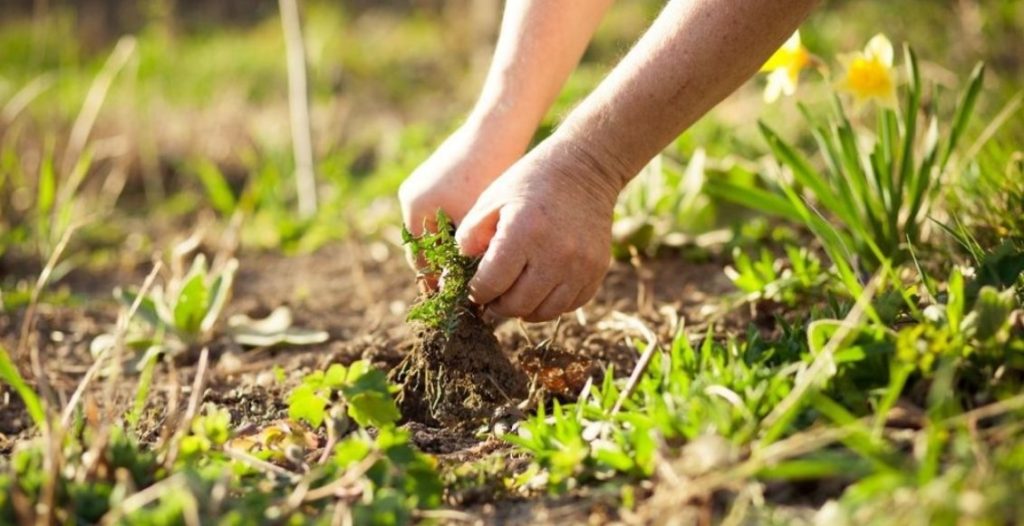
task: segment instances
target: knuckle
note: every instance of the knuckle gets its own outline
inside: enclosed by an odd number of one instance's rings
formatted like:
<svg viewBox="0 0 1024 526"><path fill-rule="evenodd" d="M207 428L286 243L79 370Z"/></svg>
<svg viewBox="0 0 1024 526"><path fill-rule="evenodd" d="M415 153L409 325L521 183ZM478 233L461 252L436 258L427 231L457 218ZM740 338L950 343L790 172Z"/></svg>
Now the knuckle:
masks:
<svg viewBox="0 0 1024 526"><path fill-rule="evenodd" d="M497 291L495 287L483 279L475 279L470 282L469 287L470 293L473 297L475 301L482 303L488 303L496 297L500 291Z"/></svg>
<svg viewBox="0 0 1024 526"><path fill-rule="evenodd" d="M507 295L500 297L495 307L495 311L507 317L522 317L528 315L529 313L524 307L521 301L518 300Z"/></svg>

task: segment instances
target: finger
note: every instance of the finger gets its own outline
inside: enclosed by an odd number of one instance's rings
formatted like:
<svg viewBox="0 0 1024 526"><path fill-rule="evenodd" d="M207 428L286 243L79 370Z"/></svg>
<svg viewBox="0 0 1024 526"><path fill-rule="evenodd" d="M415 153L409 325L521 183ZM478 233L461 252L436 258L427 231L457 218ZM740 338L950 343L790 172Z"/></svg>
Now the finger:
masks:
<svg viewBox="0 0 1024 526"><path fill-rule="evenodd" d="M508 291L504 293L494 302L489 304L488 308L501 315L512 317L522 317L531 314L544 300L553 289L555 285L542 275L540 267L527 265L516 281Z"/></svg>
<svg viewBox="0 0 1024 526"><path fill-rule="evenodd" d="M480 262L476 273L469 283L470 299L479 305L486 305L502 295L512 287L525 269L527 262L525 253L509 238L498 236L486 251Z"/></svg>
<svg viewBox="0 0 1024 526"><path fill-rule="evenodd" d="M485 253L496 233L501 208L495 207L482 208L478 206L474 206L459 225L456 232L456 240L463 255L470 256L476 256Z"/></svg>
<svg viewBox="0 0 1024 526"><path fill-rule="evenodd" d="M554 290L548 295L534 311L523 319L529 322L540 322L553 320L565 312L570 311L573 302L579 294L579 288L563 283L556 286Z"/></svg>
<svg viewBox="0 0 1024 526"><path fill-rule="evenodd" d="M429 214L411 213L402 218L408 231L415 236L419 237L425 232L436 232L437 226L436 217Z"/></svg>
<svg viewBox="0 0 1024 526"><path fill-rule="evenodd" d="M585 305L595 296L601 285L601 280L595 283L585 287L579 292L574 300L570 304L567 310L575 310Z"/></svg>

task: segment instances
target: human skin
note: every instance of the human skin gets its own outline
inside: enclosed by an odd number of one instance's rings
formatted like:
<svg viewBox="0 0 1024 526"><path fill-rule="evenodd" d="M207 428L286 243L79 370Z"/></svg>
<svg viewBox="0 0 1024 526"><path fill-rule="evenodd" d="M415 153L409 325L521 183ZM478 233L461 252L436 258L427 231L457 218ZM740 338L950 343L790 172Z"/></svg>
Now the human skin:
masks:
<svg viewBox="0 0 1024 526"><path fill-rule="evenodd" d="M466 130L460 129L439 150L404 183L399 195L407 227L418 228L441 207L458 223L456 238L464 254L483 257L470 285L471 299L500 315L544 322L580 306L594 296L609 265L611 223L616 196L653 156L757 71L816 5L816 0L670 0L645 34L593 93L584 99L549 138L515 161L525 148L521 129L534 129L580 55L608 4L595 7L589 2L508 1L499 42L483 93ZM579 18L587 20L564 38L551 37L546 29ZM487 126L488 122L503 123L511 132ZM519 17L519 25L506 23L510 16Z"/></svg>
<svg viewBox="0 0 1024 526"><path fill-rule="evenodd" d="M476 103L468 118L439 148L404 181L399 190L405 225L414 234L419 235L424 227L433 231L437 209L442 209L458 225L484 189L524 154L536 129L579 60L603 16L611 4L611 0L516 0L506 2L499 37L487 76Z"/></svg>

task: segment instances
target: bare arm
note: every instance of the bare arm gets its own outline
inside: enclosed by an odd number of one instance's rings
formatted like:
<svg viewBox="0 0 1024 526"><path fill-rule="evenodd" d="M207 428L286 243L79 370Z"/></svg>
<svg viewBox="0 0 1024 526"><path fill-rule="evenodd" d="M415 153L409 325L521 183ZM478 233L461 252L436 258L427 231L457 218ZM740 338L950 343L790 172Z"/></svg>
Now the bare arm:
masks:
<svg viewBox="0 0 1024 526"><path fill-rule="evenodd" d="M753 75L765 61L792 33L813 8L818 0L672 0L649 30L603 83L570 115L555 138L593 158L613 176L611 182L620 187L637 173L646 163L672 140Z"/></svg>
<svg viewBox="0 0 1024 526"><path fill-rule="evenodd" d="M404 182L399 192L405 225L416 234L425 224L433 229L433 219L438 209L442 209L457 222L461 220L487 186L523 155L538 125L579 60L612 0L508 0L506 5L498 42L482 91L467 121L425 162Z"/></svg>
<svg viewBox="0 0 1024 526"><path fill-rule="evenodd" d="M511 0L506 2L500 33L490 68L470 121L483 122L493 120L502 124L502 132L505 137L525 149L535 130L578 62L612 0Z"/></svg>
<svg viewBox="0 0 1024 526"><path fill-rule="evenodd" d="M816 0L671 0L645 35L595 91L582 102L553 135L509 169L485 191L459 227L458 238L464 253L484 255L471 287L474 300L503 315L523 317L532 321L547 320L583 304L594 295L608 266L612 212L618 192L664 146L745 81L794 30L813 8Z"/></svg>

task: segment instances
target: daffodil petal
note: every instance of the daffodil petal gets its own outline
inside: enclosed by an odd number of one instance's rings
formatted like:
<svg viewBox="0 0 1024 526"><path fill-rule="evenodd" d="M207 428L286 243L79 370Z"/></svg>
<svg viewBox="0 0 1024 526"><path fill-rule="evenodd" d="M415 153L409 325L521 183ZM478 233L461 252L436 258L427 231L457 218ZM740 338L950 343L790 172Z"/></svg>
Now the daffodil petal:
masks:
<svg viewBox="0 0 1024 526"><path fill-rule="evenodd" d="M879 33L870 40L865 48L865 55L875 58L887 67L892 67L893 62L894 52L892 44L884 34Z"/></svg>

